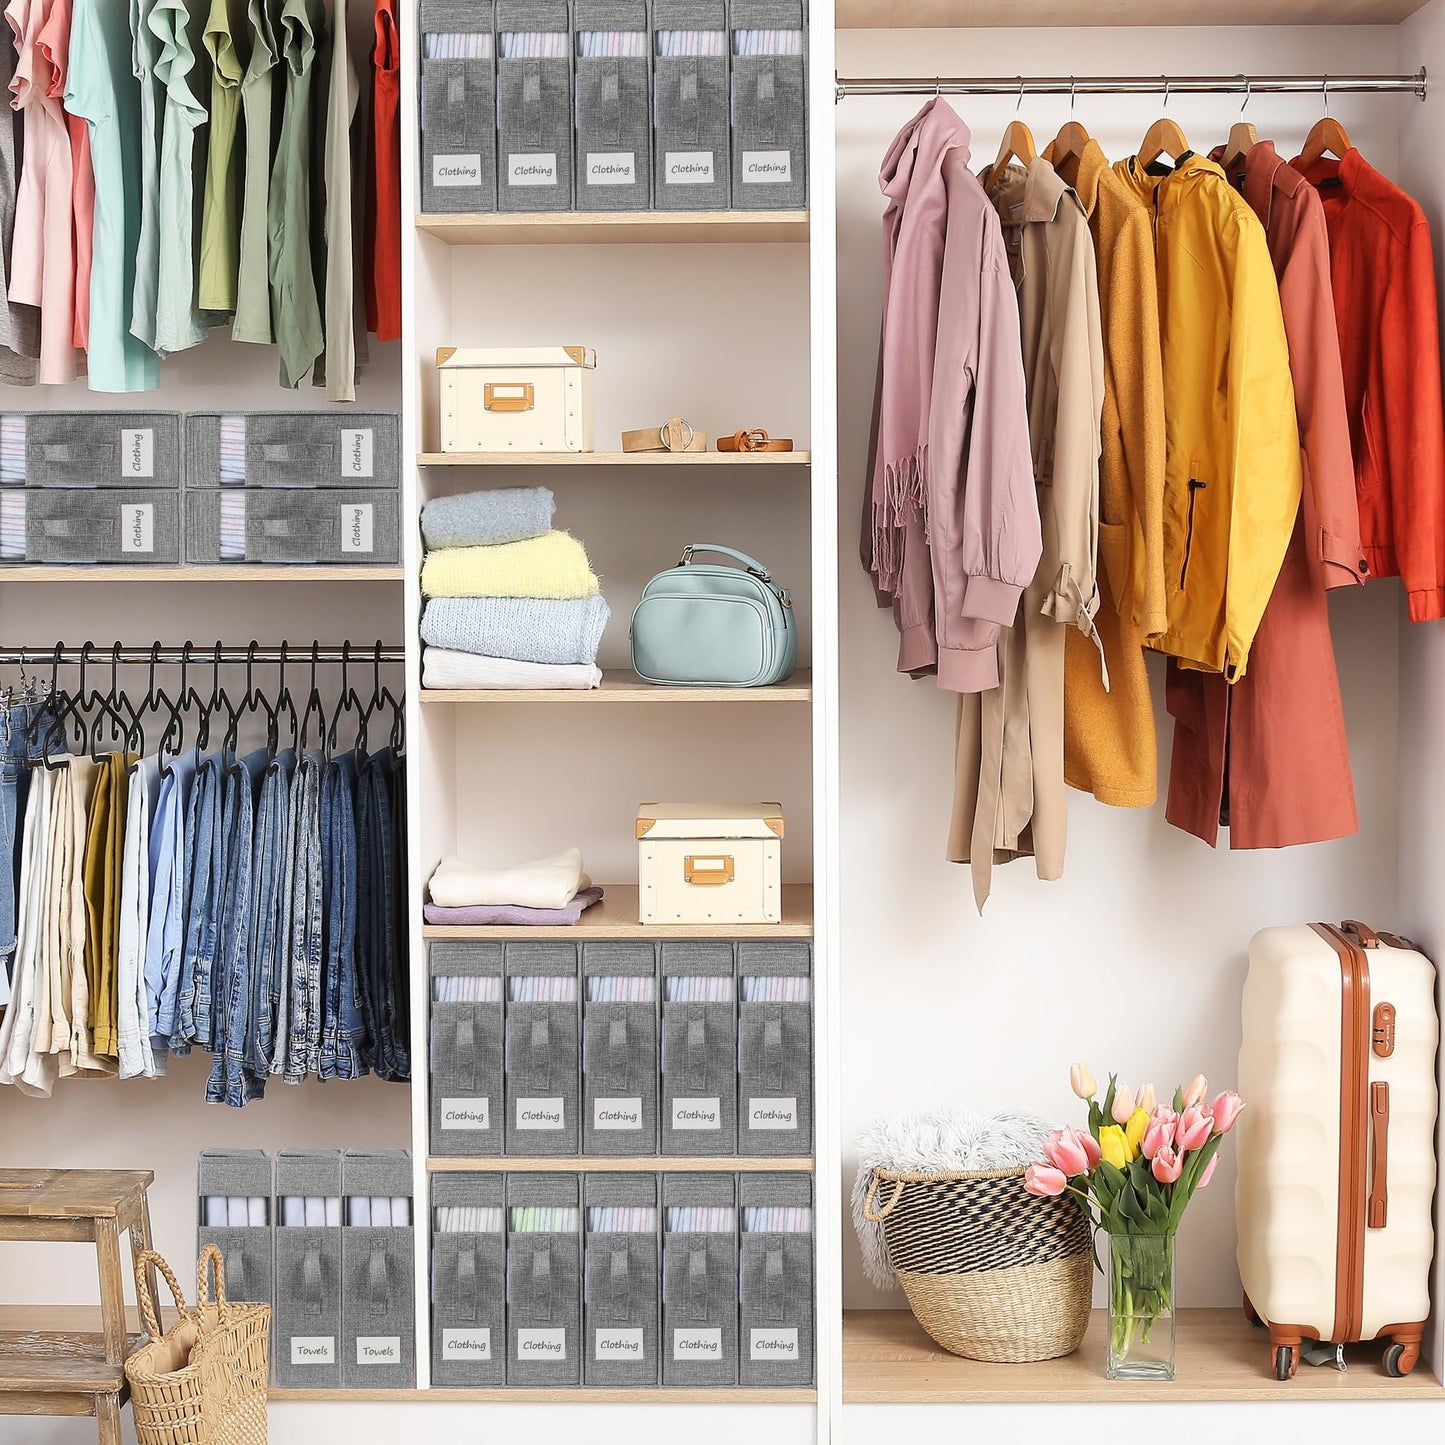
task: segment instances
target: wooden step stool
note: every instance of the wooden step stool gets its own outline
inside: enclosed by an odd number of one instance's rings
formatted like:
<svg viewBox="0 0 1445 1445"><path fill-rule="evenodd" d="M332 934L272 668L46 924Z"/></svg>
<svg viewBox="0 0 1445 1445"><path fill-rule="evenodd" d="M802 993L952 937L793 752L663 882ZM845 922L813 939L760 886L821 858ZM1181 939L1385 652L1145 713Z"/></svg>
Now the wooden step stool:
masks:
<svg viewBox="0 0 1445 1445"><path fill-rule="evenodd" d="M127 1335L120 1240L122 1232L129 1233L132 1254L152 1246L146 1190L155 1177L151 1171L0 1170L0 1241L94 1242L97 1253L102 1330L99 1334L62 1331L0 1331L0 1415L95 1416L100 1445L121 1445L120 1409L129 1394L123 1367L127 1354L144 1341L144 1335ZM148 1282L154 1299L157 1285L152 1269Z"/></svg>

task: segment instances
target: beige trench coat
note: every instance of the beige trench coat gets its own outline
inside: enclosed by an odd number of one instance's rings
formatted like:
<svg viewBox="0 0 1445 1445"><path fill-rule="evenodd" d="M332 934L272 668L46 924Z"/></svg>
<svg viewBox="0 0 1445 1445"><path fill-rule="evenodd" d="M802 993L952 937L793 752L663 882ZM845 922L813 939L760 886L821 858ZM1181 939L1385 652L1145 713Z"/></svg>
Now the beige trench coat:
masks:
<svg viewBox="0 0 1445 1445"><path fill-rule="evenodd" d="M1067 804L1064 777L1064 638L1070 625L1098 641L1094 620L1099 604L1097 573L1101 417L1104 397L1104 363L1094 247L1082 205L1042 156L1025 169L1013 166L992 195L1003 225L1019 302L1031 445L1043 535L1043 557L1022 602L1022 616L1000 639L1000 687L959 700L950 860L971 863L975 900L981 910L990 892L992 864L1033 854L1040 879L1056 879L1062 875L1066 838ZM940 315L940 334L950 318Z"/></svg>

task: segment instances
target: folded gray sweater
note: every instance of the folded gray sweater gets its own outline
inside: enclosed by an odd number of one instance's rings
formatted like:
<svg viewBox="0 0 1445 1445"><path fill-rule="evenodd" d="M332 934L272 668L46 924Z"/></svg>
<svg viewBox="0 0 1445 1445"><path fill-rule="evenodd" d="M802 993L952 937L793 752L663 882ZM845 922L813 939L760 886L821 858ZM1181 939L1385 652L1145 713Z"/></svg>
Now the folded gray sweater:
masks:
<svg viewBox="0 0 1445 1445"><path fill-rule="evenodd" d="M528 662L560 664L593 664L610 611L601 595L573 600L518 598L430 598L426 603L420 628L423 641L432 646Z"/></svg>
<svg viewBox="0 0 1445 1445"><path fill-rule="evenodd" d="M421 513L421 526L425 543L429 549L498 544L530 539L550 531L555 505L553 494L547 487L493 489L435 498L425 503Z"/></svg>

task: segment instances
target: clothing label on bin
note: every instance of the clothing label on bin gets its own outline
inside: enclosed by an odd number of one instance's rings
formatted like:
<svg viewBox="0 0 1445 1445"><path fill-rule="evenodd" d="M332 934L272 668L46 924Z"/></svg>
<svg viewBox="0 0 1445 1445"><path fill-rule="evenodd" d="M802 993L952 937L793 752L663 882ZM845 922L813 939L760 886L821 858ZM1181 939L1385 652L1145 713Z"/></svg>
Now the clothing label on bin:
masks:
<svg viewBox="0 0 1445 1445"><path fill-rule="evenodd" d="M564 1114L564 1099L560 1097L550 1098L518 1098L516 1109L516 1127L520 1130L561 1130L565 1127Z"/></svg>
<svg viewBox="0 0 1445 1445"><path fill-rule="evenodd" d="M292 1366L331 1365L335 1363L335 1337L310 1337L292 1336L291 1340L290 1357Z"/></svg>
<svg viewBox="0 0 1445 1445"><path fill-rule="evenodd" d="M442 1329L442 1347L444 1359L467 1361L490 1361L492 1357L491 1332L490 1328Z"/></svg>
<svg viewBox="0 0 1445 1445"><path fill-rule="evenodd" d="M544 1329L523 1329L517 1331L517 1360L566 1360L566 1328Z"/></svg>
<svg viewBox="0 0 1445 1445"><path fill-rule="evenodd" d="M642 1129L642 1101L640 1097L608 1097L594 1099L594 1129L601 1131L633 1131Z"/></svg>
<svg viewBox="0 0 1445 1445"><path fill-rule="evenodd" d="M791 152L786 150L750 151L745 150L742 155L741 179L744 184L783 184L791 182Z"/></svg>
<svg viewBox="0 0 1445 1445"><path fill-rule="evenodd" d="M722 1357L722 1329L673 1329L673 1361L703 1360L708 1361L720 1361Z"/></svg>
<svg viewBox="0 0 1445 1445"><path fill-rule="evenodd" d="M710 185L714 183L714 153L710 151L664 152L664 183L671 185Z"/></svg>
<svg viewBox="0 0 1445 1445"><path fill-rule="evenodd" d="M373 450L374 446L373 431L369 428L343 429L340 434L341 442L341 473L343 477L371 479L374 475Z"/></svg>
<svg viewBox="0 0 1445 1445"><path fill-rule="evenodd" d="M150 504L126 504L121 507L120 547L123 553L154 553L154 507Z"/></svg>
<svg viewBox="0 0 1445 1445"><path fill-rule="evenodd" d="M358 1337L356 1343L356 1364L361 1365L375 1365L398 1364L402 1363L401 1337Z"/></svg>
<svg viewBox="0 0 1445 1445"><path fill-rule="evenodd" d="M755 1131L792 1131L798 1128L797 1097L773 1097L769 1098L753 1098L748 1101L748 1128Z"/></svg>
<svg viewBox="0 0 1445 1445"><path fill-rule="evenodd" d="M721 1116L720 1101L719 1097L703 1098L676 1097L673 1102L672 1117L672 1128L678 1131L715 1131L721 1129Z"/></svg>
<svg viewBox="0 0 1445 1445"><path fill-rule="evenodd" d="M556 153L519 153L508 155L507 183L514 187L555 186L558 182Z"/></svg>
<svg viewBox="0 0 1445 1445"><path fill-rule="evenodd" d="M154 432L150 429L121 429L121 475L128 478L152 478L154 474Z"/></svg>
<svg viewBox="0 0 1445 1445"><path fill-rule="evenodd" d="M433 186L439 188L479 187L481 183L480 174L481 158L479 153L461 153L457 154L438 154L433 156Z"/></svg>
<svg viewBox="0 0 1445 1445"><path fill-rule="evenodd" d="M373 532L373 508L371 504L341 504L341 519L340 550L344 553L370 553L374 551Z"/></svg>
<svg viewBox="0 0 1445 1445"><path fill-rule="evenodd" d="M645 1358L643 1329L613 1329L597 1328L594 1340L594 1360L599 1361L641 1360Z"/></svg>
<svg viewBox="0 0 1445 1445"><path fill-rule="evenodd" d="M441 1101L441 1130L486 1131L490 1129L489 1097L465 1098L453 1098L443 1097Z"/></svg>
<svg viewBox="0 0 1445 1445"><path fill-rule="evenodd" d="M757 1328L750 1331L750 1360L755 1361L766 1361L771 1360L796 1362L799 1358L798 1332L796 1328Z"/></svg>
<svg viewBox="0 0 1445 1445"><path fill-rule="evenodd" d="M605 152L597 153L587 152L586 156L585 175L586 184L590 186L631 185L637 181L634 152Z"/></svg>

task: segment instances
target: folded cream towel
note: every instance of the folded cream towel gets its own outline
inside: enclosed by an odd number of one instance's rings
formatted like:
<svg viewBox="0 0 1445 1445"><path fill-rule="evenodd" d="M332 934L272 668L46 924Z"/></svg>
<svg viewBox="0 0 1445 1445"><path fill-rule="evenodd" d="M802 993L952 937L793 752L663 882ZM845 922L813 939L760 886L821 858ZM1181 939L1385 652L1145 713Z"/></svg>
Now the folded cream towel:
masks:
<svg viewBox="0 0 1445 1445"><path fill-rule="evenodd" d="M428 645L423 654L423 687L432 689L521 690L584 690L599 687L602 677L601 670L592 664L549 664L494 657Z"/></svg>
<svg viewBox="0 0 1445 1445"><path fill-rule="evenodd" d="M568 599L591 597L599 592L599 580L592 571L583 544L565 532L553 531L532 539L495 545L448 548L429 552L424 561L421 581L424 594L431 597L512 597Z"/></svg>
<svg viewBox="0 0 1445 1445"><path fill-rule="evenodd" d="M454 856L443 857L431 877L429 887L431 902L443 907L462 907L492 905L510 905L534 908L561 909L581 890L592 885L582 869L581 850L571 848L550 858L536 860L501 869L483 869Z"/></svg>

